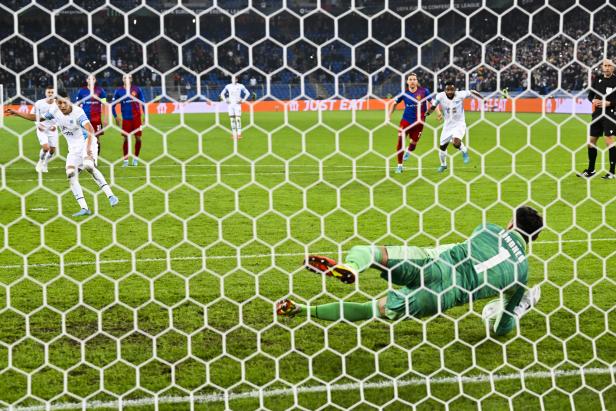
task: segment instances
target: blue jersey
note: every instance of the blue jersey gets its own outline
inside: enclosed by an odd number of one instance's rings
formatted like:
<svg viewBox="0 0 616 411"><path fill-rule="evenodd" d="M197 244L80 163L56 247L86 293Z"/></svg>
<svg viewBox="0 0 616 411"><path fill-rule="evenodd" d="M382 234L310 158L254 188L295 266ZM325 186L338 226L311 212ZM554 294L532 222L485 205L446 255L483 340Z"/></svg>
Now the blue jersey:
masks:
<svg viewBox="0 0 616 411"><path fill-rule="evenodd" d="M412 124L418 121L424 121L428 107L427 104L430 94L430 90L424 87L419 87L413 92L407 89L405 92L396 98L395 103L405 102L405 107L402 119ZM418 107L420 108L420 112L418 114Z"/></svg>
<svg viewBox="0 0 616 411"><path fill-rule="evenodd" d="M141 118L141 112L142 108L141 105L145 100L143 93L139 87L132 85L130 88L130 93L129 97L126 97L126 87L118 87L115 91L113 98L112 114L115 118L117 115L115 108L117 104L121 104L121 109L122 119L129 120L136 118Z"/></svg>
<svg viewBox="0 0 616 411"><path fill-rule="evenodd" d="M91 94L88 87L84 87L80 88L75 99L77 104L80 104L89 120L93 123L101 123L102 107L102 103L106 100L107 96L105 90L99 86L95 86Z"/></svg>

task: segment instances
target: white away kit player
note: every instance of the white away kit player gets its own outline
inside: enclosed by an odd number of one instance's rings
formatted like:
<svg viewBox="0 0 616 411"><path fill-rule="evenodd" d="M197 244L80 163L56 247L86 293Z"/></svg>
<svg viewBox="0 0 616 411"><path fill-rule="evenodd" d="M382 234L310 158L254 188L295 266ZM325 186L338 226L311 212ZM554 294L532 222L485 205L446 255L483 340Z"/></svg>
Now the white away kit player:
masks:
<svg viewBox="0 0 616 411"><path fill-rule="evenodd" d="M439 158L441 162L437 172L444 172L447 168L447 147L451 141L455 147L462 152L464 164L467 164L470 160L467 147L462 141L466 134L466 126L464 110L464 99L474 96L482 99L482 97L478 92L469 90L457 91L453 81L448 81L445 86L445 91L437 93L428 112L429 114L436 109L439 121L444 117L444 124L441 132Z"/></svg>
<svg viewBox="0 0 616 411"><path fill-rule="evenodd" d="M90 173L99 187L107 196L112 207L118 204L118 199L113 193L96 164L98 153L95 131L82 108L72 105L65 91L59 91L55 102L44 116L46 119L55 121L65 137L68 145L68 154L66 158L66 172L70 187L81 209L72 216L77 217L91 214L84 196L82 188L79 182L79 172L84 169Z"/></svg>
<svg viewBox="0 0 616 411"><path fill-rule="evenodd" d="M232 138L237 139L242 139L241 130L241 104L245 102L248 98L250 94L244 85L237 83L237 78L233 76L230 84L226 85L220 95L221 100L227 103L231 126L232 134Z"/></svg>
<svg viewBox="0 0 616 411"><path fill-rule="evenodd" d="M55 154L58 143L58 131L54 120L47 120L42 116L48 112L50 108L55 102L55 93L53 85L48 85L45 90L45 98L36 101L29 113L8 109L7 113L32 121L36 122L36 132L41 148L38 161L35 168L37 172L48 173L48 163Z"/></svg>

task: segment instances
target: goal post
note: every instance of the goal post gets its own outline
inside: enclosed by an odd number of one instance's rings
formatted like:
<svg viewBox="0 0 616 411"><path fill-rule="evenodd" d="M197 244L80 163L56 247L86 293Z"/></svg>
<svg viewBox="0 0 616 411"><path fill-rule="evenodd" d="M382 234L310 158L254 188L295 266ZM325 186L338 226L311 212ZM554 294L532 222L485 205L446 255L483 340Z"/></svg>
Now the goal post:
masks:
<svg viewBox="0 0 616 411"><path fill-rule="evenodd" d="M110 105L137 97L137 91L122 87L122 76L129 73L145 99L139 162L123 162L122 124L104 128L98 166L120 200L115 208L83 172L81 183L92 214L81 219L72 216L78 207L66 177L63 157L50 162L48 174L34 171L41 148L33 124L15 116L0 117L0 410L120 409L514 409L609 408L616 400L615 251L614 184L608 179L576 177L589 164L587 143L592 106L585 96L603 58L615 56L614 4L589 0L569 1L412 2L334 1L239 2L76 0L0 4L0 102L27 113L48 84L61 85L74 97L91 73L107 94L105 110L125 110ZM510 286L539 287L541 295L505 335L495 335L482 319L484 289L461 290L462 263L440 275L453 283L438 292L430 288L425 274L405 282L369 266L397 260L445 261L448 246L466 242L480 225L495 224L506 230L517 208L526 204L540 211L545 225L538 239L525 247L523 237L507 237L494 260L472 262L474 272L487 272L509 258L506 247L529 267ZM414 95L389 112L412 75L430 93L420 98L429 103L449 84L479 93L441 110L464 110L465 127L450 136L435 112L421 120L423 130L407 120ZM336 267L333 276L305 269L308 255L321 255L338 262L350 261L351 272ZM445 310L415 312L420 300L440 303L453 295L470 302ZM234 89L221 101L220 94L233 75L251 96L237 100ZM609 170L609 150L599 138L596 169L604 174ZM291 300L288 318L276 313L277 301ZM418 248L395 249L384 259L381 245ZM59 151L68 155L68 146L61 136Z"/></svg>

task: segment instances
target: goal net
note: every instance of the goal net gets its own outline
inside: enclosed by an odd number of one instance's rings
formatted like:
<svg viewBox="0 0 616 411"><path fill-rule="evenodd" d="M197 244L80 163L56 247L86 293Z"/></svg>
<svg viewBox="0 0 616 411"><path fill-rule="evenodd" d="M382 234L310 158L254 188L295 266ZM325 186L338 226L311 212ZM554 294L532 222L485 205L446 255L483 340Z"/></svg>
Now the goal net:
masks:
<svg viewBox="0 0 616 411"><path fill-rule="evenodd" d="M616 352L616 247L615 187L612 180L579 178L575 175L586 167L591 104L585 97L603 59L616 56L616 3L596 0L399 1L337 0L181 0L11 0L0 3L0 87L3 109L26 115L50 84L76 97L91 73L107 96L103 106L98 166L120 200L114 208L85 171L80 179L92 215L76 218L77 205L63 169L68 150L63 136L46 174L34 171L41 153L35 124L13 114L0 119L0 410L101 409L528 409L611 408L616 402L615 372ZM431 316L328 321L316 311L290 318L276 314L276 302L286 298L307 307L372 302L399 288L369 268L351 285L305 270L304 259L314 253L343 262L351 247L388 245L432 247L466 241L479 224L493 223L506 228L517 206L530 205L542 213L546 228L528 248L528 287L540 286L541 298L506 336L494 336L481 318L487 300L478 300ZM439 156L443 124L432 114L399 171L396 149L402 104L389 119L390 104L405 88L410 72L432 93L443 91L447 82L482 95L464 100L468 160L450 144L444 170ZM122 136L121 108L111 104L118 89L136 99L135 91L122 83L126 73L143 93L141 138ZM239 123L230 123L229 102L219 96L232 76L249 91ZM599 138L597 170L605 175L609 166L608 149Z"/></svg>

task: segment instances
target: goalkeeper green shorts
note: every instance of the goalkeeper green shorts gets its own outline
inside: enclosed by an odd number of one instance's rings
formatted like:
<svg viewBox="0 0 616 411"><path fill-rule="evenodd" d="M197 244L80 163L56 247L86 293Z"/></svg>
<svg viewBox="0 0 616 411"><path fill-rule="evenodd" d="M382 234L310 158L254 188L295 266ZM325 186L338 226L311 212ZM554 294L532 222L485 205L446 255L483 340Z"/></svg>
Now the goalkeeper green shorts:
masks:
<svg viewBox="0 0 616 411"><path fill-rule="evenodd" d="M439 294L443 298L448 298L441 292L451 285L451 267L438 260L437 256L451 246L443 246L434 248L402 247L386 247L388 257L387 266L389 270L381 272L381 277L395 285L402 285L400 289L388 291L385 312L387 318L394 320L405 316L420 317L433 315L439 312Z"/></svg>

